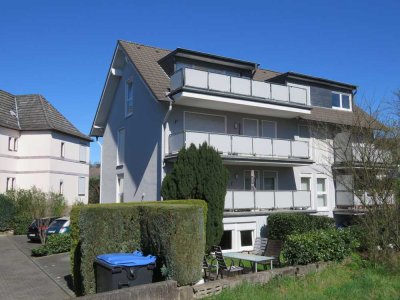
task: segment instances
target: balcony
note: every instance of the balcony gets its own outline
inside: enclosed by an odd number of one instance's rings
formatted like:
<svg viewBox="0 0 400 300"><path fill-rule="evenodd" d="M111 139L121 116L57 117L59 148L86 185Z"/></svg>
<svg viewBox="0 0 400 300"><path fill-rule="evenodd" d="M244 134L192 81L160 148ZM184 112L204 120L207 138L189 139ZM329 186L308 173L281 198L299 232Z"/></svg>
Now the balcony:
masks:
<svg viewBox="0 0 400 300"><path fill-rule="evenodd" d="M246 159L254 160L254 159L271 161L285 163L306 164L313 163L310 159L309 142L292 140L266 138L224 134L190 131L186 131L169 135L169 149L167 155L176 155L179 150L184 147L188 148L192 144L198 146L205 142L217 150L225 160Z"/></svg>
<svg viewBox="0 0 400 300"><path fill-rule="evenodd" d="M363 193L361 197L361 198L356 195L351 191L343 191L337 190L336 193L336 208L340 209L357 208L362 208L366 206L371 206L375 204L380 204L383 202L374 203L374 201L371 196L367 193ZM389 196L384 200L388 203L393 203L394 201L394 195ZM379 202L379 199L374 200Z"/></svg>
<svg viewBox="0 0 400 300"><path fill-rule="evenodd" d="M177 104L191 106L232 111L238 111L244 113L270 115L290 118L310 113L311 108L307 103L307 89L298 87L276 84L220 74L187 68L177 70L171 77L170 84L171 94Z"/></svg>
<svg viewBox="0 0 400 300"><path fill-rule="evenodd" d="M272 210L287 209L296 210L311 209L311 191L236 191L228 190L225 197L225 205L224 209L227 211Z"/></svg>

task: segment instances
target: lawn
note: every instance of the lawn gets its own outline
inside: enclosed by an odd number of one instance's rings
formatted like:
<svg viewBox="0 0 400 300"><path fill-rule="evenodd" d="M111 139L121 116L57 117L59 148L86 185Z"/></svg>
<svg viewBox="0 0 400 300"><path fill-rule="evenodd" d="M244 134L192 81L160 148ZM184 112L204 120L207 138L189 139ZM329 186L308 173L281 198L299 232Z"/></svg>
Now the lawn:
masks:
<svg viewBox="0 0 400 300"><path fill-rule="evenodd" d="M362 261L358 256L354 256L345 263L333 264L320 273L316 273L310 274L302 278L283 278L275 279L267 284L261 285L257 285L243 284L233 289L226 289L219 295L209 298L214 300L247 299L255 300L260 299L400 299L400 270L398 269L391 271L381 266L375 267Z"/></svg>

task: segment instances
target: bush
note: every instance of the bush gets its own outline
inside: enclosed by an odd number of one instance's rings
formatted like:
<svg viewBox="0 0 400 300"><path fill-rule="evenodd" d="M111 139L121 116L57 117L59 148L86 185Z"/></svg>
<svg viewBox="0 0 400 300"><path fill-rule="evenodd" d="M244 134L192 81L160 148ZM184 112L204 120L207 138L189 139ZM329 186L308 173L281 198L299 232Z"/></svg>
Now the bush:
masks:
<svg viewBox="0 0 400 300"><path fill-rule="evenodd" d="M268 238L275 240L280 240L285 241L288 235L299 233L303 233L315 230L324 229L334 228L335 223L333 219L328 217L322 216L316 216L300 213L280 213L278 214L274 214L269 216L267 220L268 228Z"/></svg>
<svg viewBox="0 0 400 300"><path fill-rule="evenodd" d="M218 153L211 147L205 143L197 148L192 144L188 149L182 148L178 155L177 160L174 164L172 172L165 177L163 181L161 191L162 195L165 200L174 199L201 199L206 201L208 205L208 210L206 230L206 248L210 250L213 245L219 245L223 232L223 223L222 223L225 199L228 177L228 170L222 165L222 160Z"/></svg>
<svg viewBox="0 0 400 300"><path fill-rule="evenodd" d="M323 230L319 230L298 234L294 234L287 236L282 252L283 261L291 265L302 265L322 261L338 261L349 255L352 251L358 247L359 243L354 237L351 231L347 229L327 229Z"/></svg>
<svg viewBox="0 0 400 300"><path fill-rule="evenodd" d="M46 244L42 245L37 248L32 249L32 256L42 256L55 254L62 253L70 251L71 247L71 235L67 233L63 234L58 234L50 235L46 240Z"/></svg>
<svg viewBox="0 0 400 300"><path fill-rule="evenodd" d="M191 201L182 201L134 203L116 204L101 204L82 206L76 206L72 209L71 216L72 241L71 256L72 270L76 295L81 295L95 293L95 277L93 265L96 256L103 253L124 252L130 252L140 248L145 254L152 254L157 256L157 273L163 268L165 277L176 280L180 286L197 282L201 277L201 266L204 253L205 241L204 228L205 220L203 214L207 209L204 201L195 200Z"/></svg>
<svg viewBox="0 0 400 300"><path fill-rule="evenodd" d="M46 193L34 187L32 189L28 190L21 189L8 192L7 197L13 202L15 207L13 220L14 232L16 234L26 234L28 227L34 219L40 219L48 217L61 216L65 210L66 206L64 196L52 192ZM42 225L48 225L47 223Z"/></svg>
<svg viewBox="0 0 400 300"><path fill-rule="evenodd" d="M3 194L0 194L0 232L10 230L14 228L13 219L14 219L15 207L14 202L10 198Z"/></svg>

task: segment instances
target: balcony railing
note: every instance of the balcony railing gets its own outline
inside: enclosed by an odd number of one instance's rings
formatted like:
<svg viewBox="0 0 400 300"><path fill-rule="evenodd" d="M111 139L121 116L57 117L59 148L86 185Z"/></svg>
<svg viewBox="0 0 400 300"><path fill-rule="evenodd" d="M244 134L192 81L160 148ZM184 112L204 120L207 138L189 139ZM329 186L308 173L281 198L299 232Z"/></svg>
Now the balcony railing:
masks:
<svg viewBox="0 0 400 300"><path fill-rule="evenodd" d="M219 152L226 155L248 156L282 158L297 158L306 159L310 158L309 151L309 143L306 141L302 141L256 137L212 133L189 131L185 131L183 132L169 135L169 154L174 154L184 147L189 147L192 143L197 146L203 144L204 142L213 147Z"/></svg>
<svg viewBox="0 0 400 300"><path fill-rule="evenodd" d="M307 105L307 89L292 86L282 85L253 80L245 78L231 76L188 68L183 68L175 72L171 77L170 84L170 88L172 92L184 87L190 87L204 90L250 97L260 100L270 100L283 102L300 105Z"/></svg>
<svg viewBox="0 0 400 300"><path fill-rule="evenodd" d="M311 208L311 191L237 191L228 190L225 197L225 210L235 211L236 210L266 210L289 209L306 209Z"/></svg>
<svg viewBox="0 0 400 300"><path fill-rule="evenodd" d="M379 202L379 198L375 199L375 203L371 196L367 193L363 193L361 197L361 198L356 195L351 191L336 191L336 208L340 208L359 207L370 206L377 204L381 204L382 202L383 201ZM386 197L385 202L389 203L393 203L394 201L394 195L389 195L387 196Z"/></svg>

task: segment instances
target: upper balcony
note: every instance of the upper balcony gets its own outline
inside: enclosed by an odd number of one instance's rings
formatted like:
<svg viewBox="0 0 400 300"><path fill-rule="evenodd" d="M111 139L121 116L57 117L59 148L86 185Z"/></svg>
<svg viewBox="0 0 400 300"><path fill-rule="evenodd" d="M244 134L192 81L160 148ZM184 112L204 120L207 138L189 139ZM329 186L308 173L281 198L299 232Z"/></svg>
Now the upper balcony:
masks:
<svg viewBox="0 0 400 300"><path fill-rule="evenodd" d="M171 134L168 141L169 145L168 150L167 157L174 157L180 149L184 147L188 148L192 144L197 146L203 144L204 142L213 147L220 153L225 164L248 164L249 162L263 164L267 165L286 166L307 165L313 162L310 158L310 147L308 141L277 139L258 137L201 132L189 131L185 131L175 134Z"/></svg>
<svg viewBox="0 0 400 300"><path fill-rule="evenodd" d="M250 114L267 115L285 118L291 118L303 115L310 114L311 107L308 103L307 89L299 87L275 84L266 82L256 81L249 79L187 68L182 68L175 72L171 77L170 84L171 94L176 104L204 108L246 113Z"/></svg>

